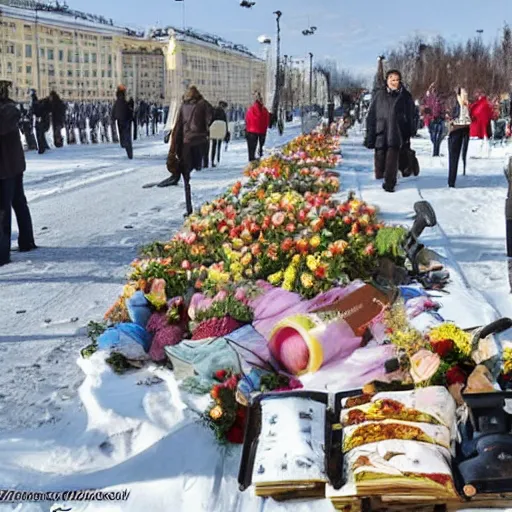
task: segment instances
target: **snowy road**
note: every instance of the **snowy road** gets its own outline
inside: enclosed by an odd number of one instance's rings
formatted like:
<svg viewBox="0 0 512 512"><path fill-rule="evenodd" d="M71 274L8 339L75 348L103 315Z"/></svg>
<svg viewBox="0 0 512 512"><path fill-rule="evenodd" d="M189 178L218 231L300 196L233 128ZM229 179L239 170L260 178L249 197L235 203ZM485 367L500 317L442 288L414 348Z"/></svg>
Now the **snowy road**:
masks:
<svg viewBox="0 0 512 512"><path fill-rule="evenodd" d="M89 319L99 320L118 295L130 263L134 258L139 246L157 239L168 239L183 222L184 197L182 184L178 187L142 189L143 184L160 181L169 175L164 167L168 147L157 137L135 142L135 157L131 162L119 145L71 146L41 154L27 153L27 171L25 175L25 187L33 218L36 242L41 248L33 253L12 253L13 263L0 268L0 430L51 422L60 415L60 408L69 403L84 378L76 364L77 350L87 344L84 334ZM222 192L241 175L246 159L245 141L234 141L223 155L221 167L194 173L192 181L193 200L196 206ZM283 143L298 134L298 128L291 128L282 138L270 132L267 147ZM16 233L13 233L13 247L16 247Z"/></svg>
<svg viewBox="0 0 512 512"><path fill-rule="evenodd" d="M255 498L252 491L238 492L237 476L240 447L233 447L229 455L214 443L210 432L196 423L198 411L203 410L209 398L193 399L179 393L172 373L156 370L163 382L146 381L155 370L145 370L120 377L112 373L96 356L77 365L78 349L84 345L83 328L90 319L99 319L120 291L128 265L140 244L168 236L182 223L183 188L142 189L141 184L165 178L165 146L157 140L145 140L136 145L135 161L127 161L118 147L69 148L40 157L30 154L26 179L40 250L31 254L14 254L14 263L0 270L0 365L0 487L45 490L96 488L131 489L129 502L109 505L105 503L73 504L72 511L113 511L172 510L176 512L330 512L334 509L328 500L281 503ZM455 190L446 188L447 158L431 159L428 139L414 140L422 169L419 177L400 181L396 194L385 194L372 175L372 153L361 147L361 138L356 134L343 142L344 160L341 167L342 197L351 189L381 209L382 216L389 222L410 223L413 203L423 198L433 203L440 226L426 233L425 242L447 258L456 271L453 276L459 287L470 286L464 304L447 304L446 309L467 322L484 323L511 307L505 256L503 206L507 183L502 172L505 150L498 149L490 160L469 160L468 177L460 177ZM235 143L224 157L222 169L194 174L193 189L197 204L219 193L239 176L245 160L244 143ZM49 506L25 504L15 510L41 512ZM283 139L271 138L269 145L297 134L291 129ZM490 307L481 293L494 302ZM15 508L0 505L1 511Z"/></svg>

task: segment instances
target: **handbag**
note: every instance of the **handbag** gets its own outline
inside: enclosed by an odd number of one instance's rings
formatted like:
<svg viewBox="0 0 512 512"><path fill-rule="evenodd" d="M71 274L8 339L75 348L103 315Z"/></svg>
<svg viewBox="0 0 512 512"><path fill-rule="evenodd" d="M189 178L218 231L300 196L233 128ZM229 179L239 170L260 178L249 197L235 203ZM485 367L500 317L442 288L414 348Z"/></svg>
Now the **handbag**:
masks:
<svg viewBox="0 0 512 512"><path fill-rule="evenodd" d="M409 143L400 149L399 156L399 165L398 167L401 172L403 177L408 177L412 175L418 176L420 171L419 163L415 151L411 149Z"/></svg>

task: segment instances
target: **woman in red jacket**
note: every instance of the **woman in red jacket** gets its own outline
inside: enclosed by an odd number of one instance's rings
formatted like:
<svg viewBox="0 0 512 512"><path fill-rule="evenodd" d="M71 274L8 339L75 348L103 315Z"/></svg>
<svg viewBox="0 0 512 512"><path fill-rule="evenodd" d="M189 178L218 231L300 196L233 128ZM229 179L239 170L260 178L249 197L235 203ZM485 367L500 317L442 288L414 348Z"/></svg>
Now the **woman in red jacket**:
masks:
<svg viewBox="0 0 512 512"><path fill-rule="evenodd" d="M476 100L470 107L471 124L470 127L470 137L482 140L481 152L485 151L485 146L487 146L487 157L490 150L490 146L488 142L492 134L491 123L493 115L493 110L491 105L484 93L480 91L475 92Z"/></svg>
<svg viewBox="0 0 512 512"><path fill-rule="evenodd" d="M261 95L259 92L255 94L255 102L247 111L245 120L246 124L245 129L250 163L256 159L256 149L259 142L259 157L261 158L263 154L263 147L265 142L267 130L269 126L270 118L270 114L263 104Z"/></svg>

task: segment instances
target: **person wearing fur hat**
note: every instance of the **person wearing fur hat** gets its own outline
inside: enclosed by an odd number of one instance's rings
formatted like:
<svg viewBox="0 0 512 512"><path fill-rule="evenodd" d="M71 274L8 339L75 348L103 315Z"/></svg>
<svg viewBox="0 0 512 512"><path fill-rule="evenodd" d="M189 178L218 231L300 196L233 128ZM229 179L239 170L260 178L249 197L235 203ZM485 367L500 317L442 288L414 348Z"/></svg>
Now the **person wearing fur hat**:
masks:
<svg viewBox="0 0 512 512"><path fill-rule="evenodd" d="M14 209L17 219L19 235L18 240L18 245L21 252L29 251L37 248L34 241L32 221L23 186L23 174L26 168L26 164L18 126L20 118L20 112L13 101L8 96L8 90L11 85L10 81L0 80L0 267L10 262L12 219L12 209Z"/></svg>
<svg viewBox="0 0 512 512"><path fill-rule="evenodd" d="M375 150L375 179L384 179L383 189L388 192L394 192L397 180L400 150L408 147L410 143L410 138L416 134L416 129L414 125L414 116L415 106L411 94L403 87L401 73L397 70L389 70L386 75L386 86L377 90L373 98L367 118L366 138L364 143L367 148Z"/></svg>
<svg viewBox="0 0 512 512"><path fill-rule="evenodd" d="M208 143L209 131L213 113L210 105L203 97L195 86L190 86L185 94L182 104L178 112L176 123L172 131L170 148L167 160L167 168L174 178L169 185L177 185L182 175L184 181L186 208L186 216L192 214L193 210L190 183L191 171L202 169L205 147Z"/></svg>
<svg viewBox="0 0 512 512"><path fill-rule="evenodd" d="M133 111L130 107L126 99L126 86L120 85L116 92L116 99L112 111L112 119L117 123L121 147L125 149L129 159L133 159L133 152L131 126L133 119Z"/></svg>

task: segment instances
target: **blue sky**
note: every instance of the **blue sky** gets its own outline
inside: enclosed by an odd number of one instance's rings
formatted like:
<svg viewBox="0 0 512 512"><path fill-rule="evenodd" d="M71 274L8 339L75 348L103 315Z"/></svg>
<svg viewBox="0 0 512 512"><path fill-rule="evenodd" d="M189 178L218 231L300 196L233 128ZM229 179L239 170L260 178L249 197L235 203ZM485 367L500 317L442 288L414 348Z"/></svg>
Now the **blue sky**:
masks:
<svg viewBox="0 0 512 512"><path fill-rule="evenodd" d="M506 20L512 24L512 0L386 0L256 0L256 5L251 9L239 8L239 0L184 0L186 25L212 33L245 45L255 52L262 52L256 38L263 33L274 37L276 24L272 12L279 9L283 12L282 23L282 43L283 53L297 57L305 56L310 51L315 55L315 59L328 58L336 59L342 67L366 74L372 74L376 68L376 57L403 39L417 32L426 38L441 35L450 40L459 40L476 35L476 29L483 29L485 41L494 40ZM68 4L72 7L113 18L117 22L141 28L157 25L169 25L182 26L182 3L174 0L68 0ZM306 37L300 32L309 25L318 26L316 35Z"/></svg>

